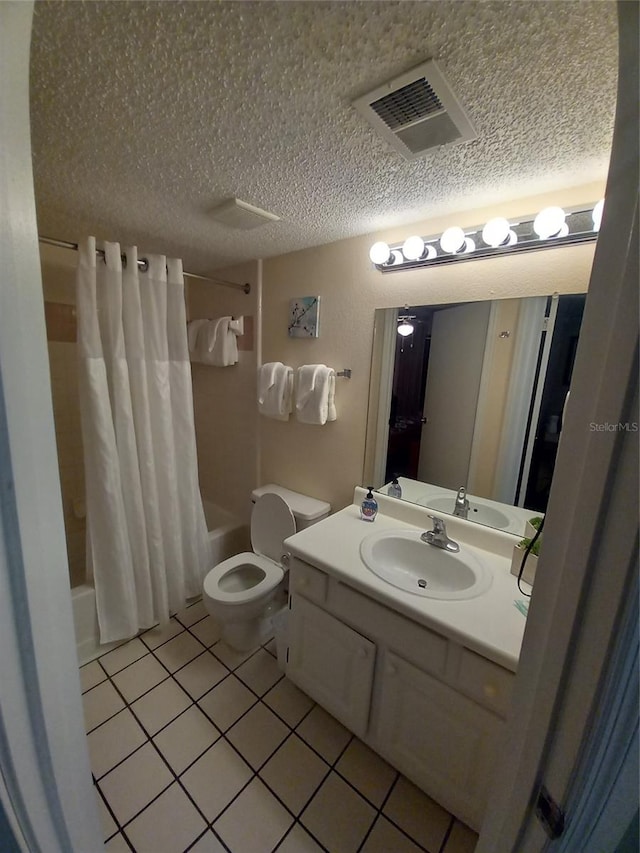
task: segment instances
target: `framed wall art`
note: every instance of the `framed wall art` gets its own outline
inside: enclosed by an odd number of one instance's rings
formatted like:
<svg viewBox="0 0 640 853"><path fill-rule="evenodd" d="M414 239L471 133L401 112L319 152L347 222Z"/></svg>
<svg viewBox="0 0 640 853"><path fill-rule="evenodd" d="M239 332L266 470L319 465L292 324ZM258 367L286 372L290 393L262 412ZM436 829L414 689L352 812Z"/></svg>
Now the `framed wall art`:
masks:
<svg viewBox="0 0 640 853"><path fill-rule="evenodd" d="M308 296L295 298L290 301L290 309L288 329L288 333L290 337L302 338L315 338L319 337L319 308L320 296Z"/></svg>

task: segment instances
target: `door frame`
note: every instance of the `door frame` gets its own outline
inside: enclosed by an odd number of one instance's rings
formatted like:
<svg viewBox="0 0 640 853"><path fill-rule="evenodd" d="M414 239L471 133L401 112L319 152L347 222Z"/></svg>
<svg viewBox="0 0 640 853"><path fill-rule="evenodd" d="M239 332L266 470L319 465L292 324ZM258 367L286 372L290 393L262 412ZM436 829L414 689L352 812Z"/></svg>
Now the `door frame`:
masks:
<svg viewBox="0 0 640 853"><path fill-rule="evenodd" d="M544 549L540 556L515 686L512 709L497 771L495 788L475 853L534 853L547 849L549 842L533 810L541 783L562 807L586 772L578 763L590 736L590 726L610 665L610 653L624 616L624 606L631 579L638 570L638 439L634 431L598 429L600 424L637 423L638 319L638 104L637 3L618 3L619 39L619 72L615 127L603 220L597 244L568 404L546 518ZM623 833L629 823L619 818L611 831Z"/></svg>
<svg viewBox="0 0 640 853"><path fill-rule="evenodd" d="M0 2L0 195L0 256L3 260L0 293L0 668L0 801L21 851L87 851L102 849L102 836L88 758L74 633L51 394L35 209L29 117L29 55L33 2Z"/></svg>

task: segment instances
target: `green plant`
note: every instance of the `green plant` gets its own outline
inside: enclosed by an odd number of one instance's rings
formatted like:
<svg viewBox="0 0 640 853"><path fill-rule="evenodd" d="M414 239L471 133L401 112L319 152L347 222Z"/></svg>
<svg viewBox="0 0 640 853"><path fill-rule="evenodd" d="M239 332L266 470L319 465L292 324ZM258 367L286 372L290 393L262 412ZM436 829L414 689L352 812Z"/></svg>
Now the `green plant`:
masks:
<svg viewBox="0 0 640 853"><path fill-rule="evenodd" d="M538 530L543 522L543 518L541 517L535 517L531 519L529 519L529 523L534 529Z"/></svg>
<svg viewBox="0 0 640 853"><path fill-rule="evenodd" d="M535 556L539 556L539 554L542 538L540 535L529 552ZM526 550L532 541L532 538L523 538L518 544L518 548L523 551Z"/></svg>

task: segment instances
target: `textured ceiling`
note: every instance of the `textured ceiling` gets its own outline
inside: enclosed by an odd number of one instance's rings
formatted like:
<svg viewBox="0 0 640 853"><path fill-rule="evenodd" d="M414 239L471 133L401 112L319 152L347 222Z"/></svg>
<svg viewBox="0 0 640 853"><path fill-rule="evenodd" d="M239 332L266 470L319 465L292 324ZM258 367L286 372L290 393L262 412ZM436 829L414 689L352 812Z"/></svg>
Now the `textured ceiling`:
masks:
<svg viewBox="0 0 640 853"><path fill-rule="evenodd" d="M32 140L39 233L75 242L88 233L182 256L187 269L201 273L248 258L266 257L428 217L600 179L606 176L615 104L617 38L615 2L465 2L385 2L270 2L36 2L31 55ZM477 141L435 151L415 162L406 162L380 139L350 104L354 98L429 58L435 58L478 131ZM211 208L232 195L278 214L283 220L248 232L230 230L210 219Z"/></svg>

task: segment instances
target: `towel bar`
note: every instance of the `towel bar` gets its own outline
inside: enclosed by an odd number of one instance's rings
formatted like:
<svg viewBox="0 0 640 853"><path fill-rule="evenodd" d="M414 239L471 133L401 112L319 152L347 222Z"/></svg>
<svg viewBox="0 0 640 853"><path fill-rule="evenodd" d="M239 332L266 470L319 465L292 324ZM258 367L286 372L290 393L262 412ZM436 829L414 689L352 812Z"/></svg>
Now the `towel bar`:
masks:
<svg viewBox="0 0 640 853"><path fill-rule="evenodd" d="M344 378L351 379L352 374L352 370L350 369L344 369L336 373L336 377L340 377Z"/></svg>

